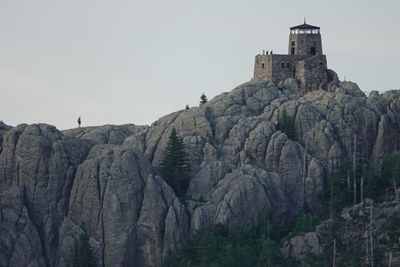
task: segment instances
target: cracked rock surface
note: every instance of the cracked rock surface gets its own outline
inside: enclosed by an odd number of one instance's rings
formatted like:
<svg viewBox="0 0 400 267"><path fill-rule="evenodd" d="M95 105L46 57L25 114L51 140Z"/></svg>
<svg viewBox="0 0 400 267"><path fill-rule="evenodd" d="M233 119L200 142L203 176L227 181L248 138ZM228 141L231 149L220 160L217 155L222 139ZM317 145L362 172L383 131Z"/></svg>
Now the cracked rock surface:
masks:
<svg viewBox="0 0 400 267"><path fill-rule="evenodd" d="M299 96L296 80L288 79L278 86L268 81L251 81L218 96L199 107L178 111L160 118L150 126L122 125L108 125L59 131L53 126L42 124L11 126L0 123L0 266L72 266L77 253L80 233L88 233L98 266L158 266L169 251L174 251L181 243L190 230L219 224L226 226L234 220L241 220L248 226L253 227L262 213L271 210L280 224L286 223L290 217L305 205L317 212L316 193L327 184L329 178L340 162L352 158L355 139L358 156L371 160L376 167L381 165L384 157L400 149L400 91L371 92L367 98L354 82L336 83L328 91L320 90ZM186 194L192 198L184 203L177 198L173 190L159 175L159 168L169 136L174 127L184 141L191 165L191 180ZM285 111L293 120L295 132L291 138L276 125L277 117ZM298 240L292 240L287 253L298 254L296 247ZM310 235L308 239L316 244L318 237Z"/></svg>

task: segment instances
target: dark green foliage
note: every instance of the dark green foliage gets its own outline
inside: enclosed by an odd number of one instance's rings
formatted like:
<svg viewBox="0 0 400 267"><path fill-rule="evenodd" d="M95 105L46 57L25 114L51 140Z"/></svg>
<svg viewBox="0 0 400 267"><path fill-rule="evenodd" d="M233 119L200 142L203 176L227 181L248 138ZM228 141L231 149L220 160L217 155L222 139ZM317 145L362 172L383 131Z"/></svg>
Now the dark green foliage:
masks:
<svg viewBox="0 0 400 267"><path fill-rule="evenodd" d="M387 245L392 249L399 249L399 245L398 241L400 237L400 216L399 212L395 211L397 212L392 213L389 218L385 226L384 225L383 234L387 235L386 245Z"/></svg>
<svg viewBox="0 0 400 267"><path fill-rule="evenodd" d="M258 236L264 236L268 239L271 239L275 241L279 241L281 237L282 233L279 231L271 212L266 212L260 219L257 228L255 229L257 237Z"/></svg>
<svg viewBox="0 0 400 267"><path fill-rule="evenodd" d="M362 172L354 175L353 170L352 162L346 161L341 164L337 170L334 178L330 180L329 187L317 194L317 199L321 206L321 214L323 218L327 218L331 215L337 215L344 207L352 205L354 202L353 196L354 192L353 179L356 178L357 190L357 203L359 203L361 193L360 191L361 175L364 175L364 198L369 198L380 201L393 199L395 195L394 186L394 181L398 186L400 183L400 155L389 155L384 161L380 178L376 177L371 163L368 162L362 166Z"/></svg>
<svg viewBox="0 0 400 267"><path fill-rule="evenodd" d="M358 202L360 201L361 177L364 176L364 198L372 198L376 200L382 200L389 197L393 200L394 194L393 180L400 186L400 156L391 155L384 161L381 177L376 177L371 164L358 165L360 170L354 175L352 162L346 161L340 165L324 190L319 192L317 197L321 206L321 219L331 219L323 223L319 233L322 238L322 253L318 256L312 253L310 245L303 256L302 266L331 266L333 258L333 241L336 240L336 266L366 266L365 259L365 239L359 236L354 240L349 239L347 231L364 232L369 223L369 213L350 213L351 221L345 221L340 215L344 207L353 205L354 181L356 178ZM297 235L314 231L319 219L315 216L306 207L291 219L292 220L284 230L278 229L270 212L260 218L258 226L251 231L238 222L232 223L228 230L218 226L210 230L201 230L191 233L183 245L174 256L170 255L165 261L164 266L301 266L298 262L286 258L281 255L279 244ZM380 264L388 251L399 251L400 226L400 215L396 211L390 217L382 229L377 229L372 233L373 239L374 263Z"/></svg>
<svg viewBox="0 0 400 267"><path fill-rule="evenodd" d="M288 231L289 232L288 237L291 238L299 234L315 231L315 226L319 224L319 219L314 215L312 215L310 211L305 207L302 211L297 214L292 218L292 222L289 224Z"/></svg>
<svg viewBox="0 0 400 267"><path fill-rule="evenodd" d="M352 165L350 161L345 161L338 168L334 177L330 179L329 186L322 191L318 192L317 197L318 202L321 206L320 212L322 218L334 217L337 216L339 211L345 207L353 203L353 181L354 177L352 169Z"/></svg>
<svg viewBox="0 0 400 267"><path fill-rule="evenodd" d="M89 237L90 236L85 233L80 235L80 241L77 256L75 260L74 267L95 267L96 265L93 254L92 249L89 243Z"/></svg>
<svg viewBox="0 0 400 267"><path fill-rule="evenodd" d="M375 175L374 170L371 163L367 162L363 167L364 174L365 178L365 186L364 195L366 198L377 199L380 195L380 189L379 182L376 176Z"/></svg>
<svg viewBox="0 0 400 267"><path fill-rule="evenodd" d="M322 189L316 193L316 197L317 201L320 206L320 216L323 220L324 219L328 218L330 213L329 208L329 203L330 195L328 190L326 189Z"/></svg>
<svg viewBox="0 0 400 267"><path fill-rule="evenodd" d="M361 267L366 266L365 261L365 251L359 251L351 253L349 259L345 262L341 262L341 266L348 266Z"/></svg>
<svg viewBox="0 0 400 267"><path fill-rule="evenodd" d="M203 195L201 195L199 199L199 202L206 202L204 199Z"/></svg>
<svg viewBox="0 0 400 267"><path fill-rule="evenodd" d="M292 260L283 258L280 252L279 245L278 247L277 242L276 242L271 239L267 238L261 240L260 239L261 243L260 251L258 257L257 265L255 266L285 266L285 263L293 262L292 266L296 266L297 264L293 261Z"/></svg>
<svg viewBox="0 0 400 267"><path fill-rule="evenodd" d="M274 223L269 213L262 217L258 226L253 230L248 229L238 222L233 222L226 233L220 226L210 230L203 229L192 232L187 238L175 255L169 255L162 266L227 266L225 267L245 266L298 266L297 262L287 259L282 256L278 245L279 239L279 235ZM273 241L272 236L278 239Z"/></svg>
<svg viewBox="0 0 400 267"><path fill-rule="evenodd" d="M324 266L329 266L330 259L329 255L327 258L324 254L318 256L314 254L311 250L311 246L307 243L306 242L307 249L303 259L303 266L313 266L317 267Z"/></svg>
<svg viewBox="0 0 400 267"><path fill-rule="evenodd" d="M331 263L333 250L332 242L335 238L337 242L337 253L342 256L337 258L337 266L365 266L365 247L361 250L354 250L354 246L350 253L346 250L346 245L342 243L341 236L337 234L343 231L344 223L342 219L338 216L343 208L353 204L353 181L355 175L357 185L357 197L361 195L360 189L361 175L364 175L364 197L373 199L377 201L392 200L394 197L394 180L398 185L400 177L400 156L394 155L390 155L384 161L382 171L380 177L376 177L375 173L370 162L368 162L362 166L362 171L353 175L353 167L351 162L343 162L337 170L334 178L330 180L328 188L318 193L317 198L321 206L321 214L323 218L331 218L330 224L324 236L324 254L319 258L323 258ZM397 251L399 249L397 241L400 236L400 231L398 227L400 224L400 218L397 213L393 213L386 224L379 234L374 235L374 262L378 263L382 261L387 250ZM369 224L369 215L350 214L354 223L365 226ZM320 266L326 266L322 262ZM357 202L360 202L358 197Z"/></svg>
<svg viewBox="0 0 400 267"><path fill-rule="evenodd" d="M208 100L205 94L203 93L200 98L201 99L200 104L200 105L205 104Z"/></svg>
<svg viewBox="0 0 400 267"><path fill-rule="evenodd" d="M287 115L287 112L285 108L283 108L281 116L279 110L278 111L278 123L281 131L285 133L290 139L294 139L295 137L294 119L291 117Z"/></svg>
<svg viewBox="0 0 400 267"><path fill-rule="evenodd" d="M235 245L228 243L223 246L222 253L221 255L214 264L217 266L238 266L236 267L245 266L255 266L256 260L256 256L255 251L252 246L248 245Z"/></svg>
<svg viewBox="0 0 400 267"><path fill-rule="evenodd" d="M185 107L185 109L190 109L190 106L187 104Z"/></svg>
<svg viewBox="0 0 400 267"><path fill-rule="evenodd" d="M188 157L185 151L185 146L181 138L177 136L177 133L175 129L173 129L170 136L165 150L163 155L163 159L161 165L161 175L166 182L172 187L178 197L183 196L188 184L188 174L190 171L190 166L188 162Z"/></svg>
<svg viewBox="0 0 400 267"><path fill-rule="evenodd" d="M334 213L336 214L345 207L353 203L353 199L354 187L353 187L355 175L352 170L352 162L346 161L341 164L336 173L335 178L331 182L331 186L330 190L332 191L333 197L331 201L331 209L334 209Z"/></svg>
<svg viewBox="0 0 400 267"><path fill-rule="evenodd" d="M396 182L397 186L397 188L400 183L400 155L390 155L383 162L381 178L378 183L379 187L379 193L384 196L385 200L391 199L394 194L394 182Z"/></svg>
<svg viewBox="0 0 400 267"><path fill-rule="evenodd" d="M392 155L394 154L390 155L384 160L382 168L382 177L388 186L389 185L391 184L391 181L395 180L400 183L400 156L398 155Z"/></svg>

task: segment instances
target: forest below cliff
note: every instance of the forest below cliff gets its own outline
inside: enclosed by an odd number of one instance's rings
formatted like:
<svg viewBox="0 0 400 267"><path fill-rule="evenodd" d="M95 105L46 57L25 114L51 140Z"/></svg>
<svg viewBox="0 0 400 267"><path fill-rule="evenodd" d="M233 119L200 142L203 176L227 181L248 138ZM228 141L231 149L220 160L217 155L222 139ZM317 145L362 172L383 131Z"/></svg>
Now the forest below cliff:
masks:
<svg viewBox="0 0 400 267"><path fill-rule="evenodd" d="M400 182L400 155L390 155L384 160L380 176L377 177L369 162L365 163L361 168L361 172L355 173L351 162L347 161L343 162L336 171L328 187L318 193L320 208L318 214L312 213L306 205L301 211L294 215L289 223L283 226L276 225L271 211L261 216L260 220L255 228L251 229L245 227L239 219L231 224L227 230L219 224L210 229L203 228L190 233L176 253L169 254L162 266L297 266L395 266L399 264L400 254L400 205L397 186Z"/></svg>

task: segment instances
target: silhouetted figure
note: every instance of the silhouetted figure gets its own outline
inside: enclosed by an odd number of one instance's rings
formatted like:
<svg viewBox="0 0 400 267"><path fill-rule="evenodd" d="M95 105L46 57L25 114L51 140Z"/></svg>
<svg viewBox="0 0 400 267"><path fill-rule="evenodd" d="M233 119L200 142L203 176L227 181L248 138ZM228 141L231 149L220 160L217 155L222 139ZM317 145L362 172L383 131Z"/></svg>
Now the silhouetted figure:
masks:
<svg viewBox="0 0 400 267"><path fill-rule="evenodd" d="M78 122L78 126L80 129L81 123L81 117L80 115L77 121Z"/></svg>

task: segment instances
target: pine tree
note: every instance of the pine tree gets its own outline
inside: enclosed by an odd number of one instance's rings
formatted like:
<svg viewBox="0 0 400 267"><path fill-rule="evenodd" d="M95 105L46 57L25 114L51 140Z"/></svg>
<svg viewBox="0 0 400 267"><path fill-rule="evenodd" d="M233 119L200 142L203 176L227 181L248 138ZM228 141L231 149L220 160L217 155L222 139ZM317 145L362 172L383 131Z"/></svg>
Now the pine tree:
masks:
<svg viewBox="0 0 400 267"><path fill-rule="evenodd" d="M177 133L174 127L171 133L167 146L164 152L160 170L162 178L172 187L175 192L177 196L182 196L187 186L187 175L190 170L190 166L188 162L188 157L185 151L185 146L181 138L177 136Z"/></svg>
<svg viewBox="0 0 400 267"><path fill-rule="evenodd" d="M75 260L74 267L95 267L96 265L93 254L92 249L89 243L89 235L85 233L80 235L80 241L78 250L78 254Z"/></svg>
<svg viewBox="0 0 400 267"><path fill-rule="evenodd" d="M208 100L205 94L203 93L200 98L201 99L200 104L201 105L205 104Z"/></svg>
<svg viewBox="0 0 400 267"><path fill-rule="evenodd" d="M281 131L285 133L286 133L289 138L293 139L295 138L295 134L294 123L293 118L288 115L286 109L284 108L280 117L279 110L278 111L278 123Z"/></svg>

